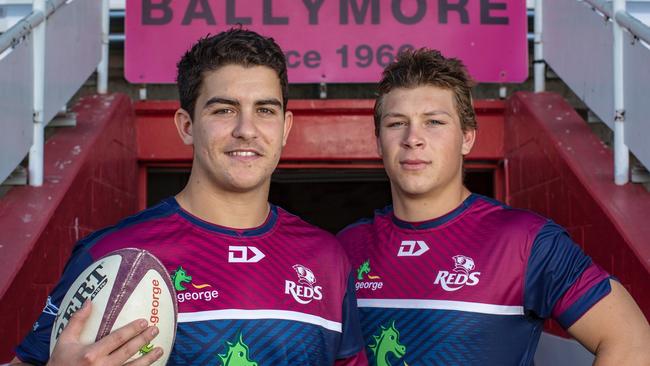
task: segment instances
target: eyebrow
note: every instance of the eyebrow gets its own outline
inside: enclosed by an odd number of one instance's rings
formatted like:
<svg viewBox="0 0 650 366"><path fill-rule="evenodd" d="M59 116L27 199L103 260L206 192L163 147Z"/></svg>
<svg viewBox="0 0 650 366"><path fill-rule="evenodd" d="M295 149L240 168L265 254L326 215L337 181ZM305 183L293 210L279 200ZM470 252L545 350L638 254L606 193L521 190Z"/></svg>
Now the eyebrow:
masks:
<svg viewBox="0 0 650 366"><path fill-rule="evenodd" d="M204 103L204 108L205 108L213 104L223 104L235 106L235 107L239 107L241 104L239 101L231 99L219 97L212 97ZM255 106L268 105L273 105L282 108L282 103L278 99L274 98L264 99L255 101Z"/></svg>
<svg viewBox="0 0 650 366"><path fill-rule="evenodd" d="M453 117L450 113L443 110L434 110L423 113L423 115L427 116L446 115L450 117ZM391 113L387 113L382 116L382 119L388 117L406 118L407 116L404 114L396 112L389 112Z"/></svg>

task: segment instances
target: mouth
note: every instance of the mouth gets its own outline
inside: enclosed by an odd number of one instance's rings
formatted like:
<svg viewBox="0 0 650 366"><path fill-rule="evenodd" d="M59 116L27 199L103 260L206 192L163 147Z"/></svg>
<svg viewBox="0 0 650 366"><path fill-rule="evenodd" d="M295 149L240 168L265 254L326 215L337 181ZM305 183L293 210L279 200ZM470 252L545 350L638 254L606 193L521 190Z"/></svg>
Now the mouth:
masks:
<svg viewBox="0 0 650 366"><path fill-rule="evenodd" d="M232 158L240 160L250 160L258 158L263 156L263 154L256 150L248 149L238 149L234 150L230 150L225 152L226 155Z"/></svg>
<svg viewBox="0 0 650 366"><path fill-rule="evenodd" d="M408 170L420 170L424 169L429 165L432 163L429 161L422 160L418 159L406 159L404 160L400 160L400 162L399 162L403 169Z"/></svg>

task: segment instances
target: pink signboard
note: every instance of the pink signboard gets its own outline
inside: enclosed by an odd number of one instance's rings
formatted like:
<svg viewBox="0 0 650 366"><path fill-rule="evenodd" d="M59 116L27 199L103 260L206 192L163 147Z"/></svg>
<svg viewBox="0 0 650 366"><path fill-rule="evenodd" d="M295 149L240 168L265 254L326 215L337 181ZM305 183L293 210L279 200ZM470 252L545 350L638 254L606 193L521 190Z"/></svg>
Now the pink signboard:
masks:
<svg viewBox="0 0 650 366"><path fill-rule="evenodd" d="M346 83L378 81L382 69L401 49L425 47L440 49L445 55L462 59L475 79L480 82L522 82L528 76L526 2L522 0L126 0L126 26L125 71L127 80L133 83L175 83L176 64L184 52L198 39L208 34L215 34L238 24L275 39L283 49L287 57L290 83Z"/></svg>

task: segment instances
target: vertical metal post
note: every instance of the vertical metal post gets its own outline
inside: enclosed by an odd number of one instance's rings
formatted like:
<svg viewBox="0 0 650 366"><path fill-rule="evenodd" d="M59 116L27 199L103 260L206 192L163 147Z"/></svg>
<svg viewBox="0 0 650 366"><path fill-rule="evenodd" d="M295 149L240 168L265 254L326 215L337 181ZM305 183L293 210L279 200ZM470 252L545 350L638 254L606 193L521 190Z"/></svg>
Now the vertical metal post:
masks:
<svg viewBox="0 0 650 366"><path fill-rule="evenodd" d="M613 68L614 96L614 107L615 111L614 122L614 180L616 185L624 185L629 182L629 148L625 145L624 132L625 111L624 96L624 79L623 28L617 23L616 16L617 12L625 11L626 5L626 0L613 0L613 7L612 15L613 27Z"/></svg>
<svg viewBox="0 0 650 366"><path fill-rule="evenodd" d="M44 107L45 85L45 55L46 33L46 24L47 20L45 17L43 21L33 29L33 72L34 78L32 87L33 89L33 126L34 130L33 137L33 142L29 152L28 170L29 174L29 184L32 186L42 186L44 173ZM46 17L46 0L33 0L33 12L41 11Z"/></svg>
<svg viewBox="0 0 650 366"><path fill-rule="evenodd" d="M109 25L110 17L109 0L101 0L101 29L102 27L101 36L102 45L101 50L101 58L97 68L97 92L100 94L106 94L108 90L108 77L109 55Z"/></svg>
<svg viewBox="0 0 650 366"><path fill-rule="evenodd" d="M545 65L543 51L543 43L542 39L543 29L543 0L535 0L534 25L534 92L540 92L545 91Z"/></svg>

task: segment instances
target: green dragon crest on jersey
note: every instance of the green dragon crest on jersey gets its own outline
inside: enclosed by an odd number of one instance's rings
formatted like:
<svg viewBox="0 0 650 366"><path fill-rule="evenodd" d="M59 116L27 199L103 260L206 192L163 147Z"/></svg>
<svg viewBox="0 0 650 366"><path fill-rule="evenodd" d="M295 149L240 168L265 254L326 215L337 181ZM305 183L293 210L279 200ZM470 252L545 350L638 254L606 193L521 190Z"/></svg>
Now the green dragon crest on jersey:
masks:
<svg viewBox="0 0 650 366"><path fill-rule="evenodd" d="M369 259L367 260L361 264L357 270L357 280L361 281L363 278L364 274L368 274L370 271L370 266Z"/></svg>
<svg viewBox="0 0 650 366"><path fill-rule="evenodd" d="M387 356L390 354L398 358L402 358L406 352L406 347L399 343L399 332L395 327L395 323L394 320L389 327L380 326L379 335L372 335L376 344L368 345L375 358L374 366L392 366Z"/></svg>
<svg viewBox="0 0 650 366"><path fill-rule="evenodd" d="M237 343L233 343L226 341L227 350L224 355L219 354L218 356L222 362L222 366L258 366L258 363L253 361L249 359L249 350L248 346L244 343L243 338L240 332Z"/></svg>
<svg viewBox="0 0 650 366"><path fill-rule="evenodd" d="M171 279L174 284L175 290L178 291L185 291L186 289L187 288L183 285L184 281L186 283L190 283L192 279L192 276L188 276L186 272L182 267L183 266L179 266L173 273L171 276Z"/></svg>

